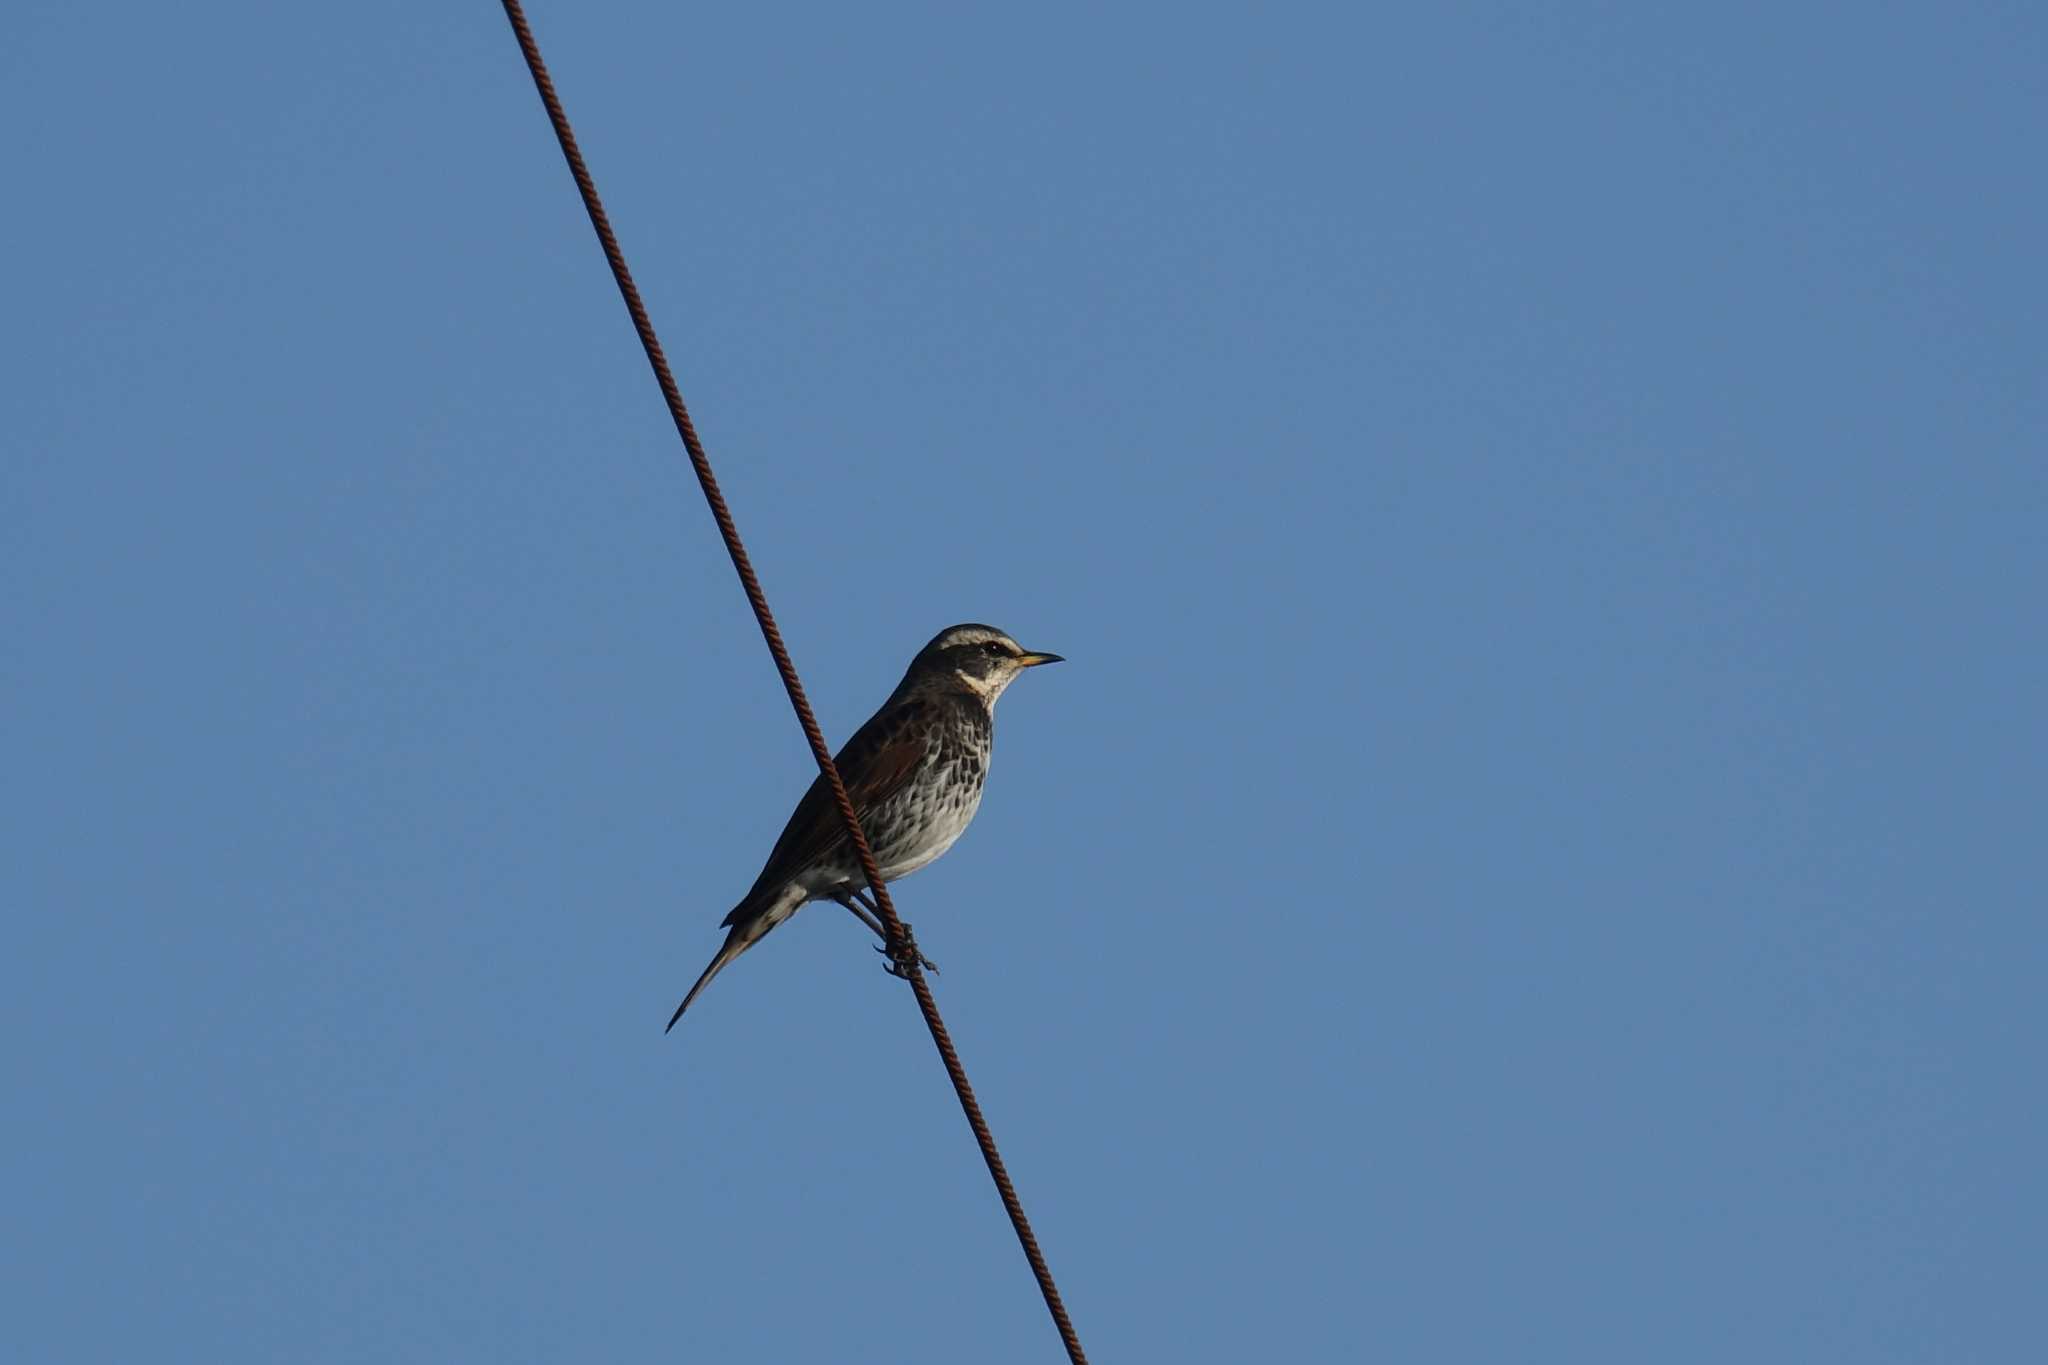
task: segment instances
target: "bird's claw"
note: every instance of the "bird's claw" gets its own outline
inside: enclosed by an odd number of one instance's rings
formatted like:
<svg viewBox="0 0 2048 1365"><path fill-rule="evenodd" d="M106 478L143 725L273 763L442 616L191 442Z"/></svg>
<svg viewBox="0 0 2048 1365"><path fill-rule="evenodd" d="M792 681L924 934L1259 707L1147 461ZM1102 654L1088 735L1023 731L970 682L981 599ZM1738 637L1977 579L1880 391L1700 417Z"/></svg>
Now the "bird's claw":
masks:
<svg viewBox="0 0 2048 1365"><path fill-rule="evenodd" d="M911 934L909 924L903 923L901 937L876 946L875 951L887 957L885 968L891 975L908 980L913 966L935 974L939 972L938 966L921 952Z"/></svg>

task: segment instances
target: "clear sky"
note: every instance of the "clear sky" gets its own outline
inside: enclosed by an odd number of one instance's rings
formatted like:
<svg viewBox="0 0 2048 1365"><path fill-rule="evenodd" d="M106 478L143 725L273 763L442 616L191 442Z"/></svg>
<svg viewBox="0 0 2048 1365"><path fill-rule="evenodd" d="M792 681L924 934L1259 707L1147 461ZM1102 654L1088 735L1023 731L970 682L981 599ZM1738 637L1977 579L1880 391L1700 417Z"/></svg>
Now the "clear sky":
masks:
<svg viewBox="0 0 2048 1365"><path fill-rule="evenodd" d="M2048 1223L2044 883L2048 302L2048 14L2038 5L702 6L536 2L533 19L827 732L848 736L938 627L987 620L1067 657L1004 698L991 791L969 836L898 896L1082 1333L1098 1362L1995 1362L2037 1357ZM1059 1349L913 1005L843 911L813 906L722 976L670 1037L661 1030L810 775L811 766L495 5L30 4L0 43L0 132L10 188L0 328L0 872L4 1354L23 1361L1053 1361Z"/></svg>

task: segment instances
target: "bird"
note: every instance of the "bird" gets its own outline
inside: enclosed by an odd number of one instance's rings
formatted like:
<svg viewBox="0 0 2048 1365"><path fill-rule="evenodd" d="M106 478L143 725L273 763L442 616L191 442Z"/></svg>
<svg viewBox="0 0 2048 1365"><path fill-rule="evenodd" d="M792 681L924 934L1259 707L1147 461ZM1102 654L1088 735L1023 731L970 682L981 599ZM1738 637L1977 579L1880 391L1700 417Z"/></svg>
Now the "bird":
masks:
<svg viewBox="0 0 2048 1365"><path fill-rule="evenodd" d="M1064 661L1060 655L1025 650L1006 631L966 622L941 631L916 654L894 692L836 755L837 766L885 884L907 876L943 855L963 833L979 809L992 751L993 711L1002 693L1028 669ZM855 913L887 942L887 933L864 907L865 878L835 799L821 772L800 799L752 887L724 919L729 936L671 1016L667 1032L724 968L808 902L831 898Z"/></svg>

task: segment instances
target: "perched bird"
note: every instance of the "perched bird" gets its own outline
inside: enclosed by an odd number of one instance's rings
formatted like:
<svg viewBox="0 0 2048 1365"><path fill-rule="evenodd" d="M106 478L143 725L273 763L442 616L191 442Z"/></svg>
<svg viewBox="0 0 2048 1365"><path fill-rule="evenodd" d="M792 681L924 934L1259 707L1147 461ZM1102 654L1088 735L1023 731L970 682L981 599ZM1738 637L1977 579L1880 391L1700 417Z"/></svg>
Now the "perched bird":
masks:
<svg viewBox="0 0 2048 1365"><path fill-rule="evenodd" d="M1063 661L1059 655L1026 651L1003 631L975 623L944 629L917 654L893 694L842 748L835 761L885 882L892 882L936 860L960 837L978 810L991 755L994 706L1004 690L1027 668ZM729 936L670 1018L669 1030L722 968L811 900L831 899L847 906L880 935L883 927L860 907L865 878L831 790L820 773L801 798L752 888L724 919Z"/></svg>

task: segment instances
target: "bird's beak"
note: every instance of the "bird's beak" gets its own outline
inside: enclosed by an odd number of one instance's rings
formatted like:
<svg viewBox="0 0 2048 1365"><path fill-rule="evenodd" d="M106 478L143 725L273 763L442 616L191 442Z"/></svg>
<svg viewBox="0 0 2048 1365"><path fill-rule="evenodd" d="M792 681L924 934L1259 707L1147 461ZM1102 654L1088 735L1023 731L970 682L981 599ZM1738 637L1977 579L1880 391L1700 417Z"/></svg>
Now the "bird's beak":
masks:
<svg viewBox="0 0 2048 1365"><path fill-rule="evenodd" d="M1033 667L1041 665L1063 662L1063 657L1056 654L1046 653L1025 653L1019 656L1019 663L1021 667Z"/></svg>

